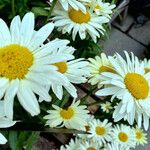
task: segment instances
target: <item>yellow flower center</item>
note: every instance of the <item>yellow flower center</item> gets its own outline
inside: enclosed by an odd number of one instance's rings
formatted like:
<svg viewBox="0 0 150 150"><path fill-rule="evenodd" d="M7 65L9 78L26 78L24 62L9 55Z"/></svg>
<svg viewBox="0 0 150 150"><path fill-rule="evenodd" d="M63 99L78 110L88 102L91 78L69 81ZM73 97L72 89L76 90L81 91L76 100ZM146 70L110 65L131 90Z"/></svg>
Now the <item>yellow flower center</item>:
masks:
<svg viewBox="0 0 150 150"><path fill-rule="evenodd" d="M126 133L122 132L120 132L118 136L120 141L125 142L128 140L128 135Z"/></svg>
<svg viewBox="0 0 150 150"><path fill-rule="evenodd" d="M89 148L86 149L88 150L97 150L93 147L89 147Z"/></svg>
<svg viewBox="0 0 150 150"><path fill-rule="evenodd" d="M126 86L126 87L129 91L137 100L140 99L144 99L148 96L149 92L149 85L147 81L142 75L135 73L128 73L125 77L124 82Z"/></svg>
<svg viewBox="0 0 150 150"><path fill-rule="evenodd" d="M142 137L142 132L136 132L136 139L140 140Z"/></svg>
<svg viewBox="0 0 150 150"><path fill-rule="evenodd" d="M95 9L101 10L99 9L103 8L101 6L97 4L95 7Z"/></svg>
<svg viewBox="0 0 150 150"><path fill-rule="evenodd" d="M107 66L101 66L99 69L99 73L106 72L116 73L115 70Z"/></svg>
<svg viewBox="0 0 150 150"><path fill-rule="evenodd" d="M86 12L85 14L80 10L78 10L78 11L74 9L70 9L68 12L69 17L73 22L81 24L84 23L88 23L90 21L91 17L89 12Z"/></svg>
<svg viewBox="0 0 150 150"><path fill-rule="evenodd" d="M67 71L68 67L66 62L61 62L53 64L54 65L57 67L58 67L58 71L61 73L65 73Z"/></svg>
<svg viewBox="0 0 150 150"><path fill-rule="evenodd" d="M97 135L101 135L101 136L105 134L106 133L106 129L103 127L97 126L96 129L96 133Z"/></svg>
<svg viewBox="0 0 150 150"><path fill-rule="evenodd" d="M150 72L150 68L145 68L145 73L146 73Z"/></svg>
<svg viewBox="0 0 150 150"><path fill-rule="evenodd" d="M14 79L18 78L19 79L23 79L27 73L29 68L32 66L33 62L33 56L31 52L25 47L16 44L13 44L0 48L0 75L1 77L5 77L11 80Z"/></svg>
<svg viewBox="0 0 150 150"><path fill-rule="evenodd" d="M70 107L69 106L67 110L63 109L60 111L60 115L63 119L67 119L67 120L71 119L74 115L74 110Z"/></svg>
<svg viewBox="0 0 150 150"><path fill-rule="evenodd" d="M110 105L106 105L105 108L106 109L110 109Z"/></svg>

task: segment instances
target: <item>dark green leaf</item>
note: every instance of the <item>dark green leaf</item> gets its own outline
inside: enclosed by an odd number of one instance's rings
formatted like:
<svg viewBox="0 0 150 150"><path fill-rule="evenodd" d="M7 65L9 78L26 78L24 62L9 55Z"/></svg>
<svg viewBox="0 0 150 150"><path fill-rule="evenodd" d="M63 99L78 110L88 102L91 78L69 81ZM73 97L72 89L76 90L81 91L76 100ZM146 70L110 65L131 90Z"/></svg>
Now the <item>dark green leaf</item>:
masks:
<svg viewBox="0 0 150 150"><path fill-rule="evenodd" d="M16 143L17 139L17 132L15 131L10 131L9 134L9 141L8 139L10 147L12 150L16 150L17 141Z"/></svg>
<svg viewBox="0 0 150 150"><path fill-rule="evenodd" d="M48 14L48 12L42 7L33 7L31 11L34 13L35 13L36 16L47 16Z"/></svg>

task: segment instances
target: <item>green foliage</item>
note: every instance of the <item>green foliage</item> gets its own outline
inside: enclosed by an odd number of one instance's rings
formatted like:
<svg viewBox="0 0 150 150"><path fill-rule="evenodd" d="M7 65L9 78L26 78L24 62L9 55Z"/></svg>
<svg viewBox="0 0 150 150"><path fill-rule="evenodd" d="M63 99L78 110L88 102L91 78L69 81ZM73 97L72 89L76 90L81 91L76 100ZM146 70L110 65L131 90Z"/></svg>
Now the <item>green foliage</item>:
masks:
<svg viewBox="0 0 150 150"><path fill-rule="evenodd" d="M25 148L26 146L26 150L31 150L31 149L33 145L34 144L36 143L39 137L39 132L35 132L33 131L31 132L27 131L29 132L25 131L27 132L23 131L9 131L8 138L8 143L11 149L12 150L22 150L24 146Z"/></svg>
<svg viewBox="0 0 150 150"><path fill-rule="evenodd" d="M34 0L0 0L0 11L1 17L7 21L9 21L16 15L20 15L21 17L26 13L32 10L34 10L32 11L38 14L36 15L45 15L46 12L45 7L49 6L48 5L47 3L46 5L46 0L45 1L36 0L32 1ZM37 9L38 7L38 11Z"/></svg>

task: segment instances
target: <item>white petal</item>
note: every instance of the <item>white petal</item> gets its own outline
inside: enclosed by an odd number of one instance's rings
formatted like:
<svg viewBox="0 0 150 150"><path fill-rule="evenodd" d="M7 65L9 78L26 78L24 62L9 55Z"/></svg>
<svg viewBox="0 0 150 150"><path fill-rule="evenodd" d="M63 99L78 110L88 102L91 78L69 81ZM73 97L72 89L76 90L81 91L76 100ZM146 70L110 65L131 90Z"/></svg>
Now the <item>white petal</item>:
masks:
<svg viewBox="0 0 150 150"><path fill-rule="evenodd" d="M7 117L12 119L13 117L13 108L14 98L18 90L19 84L19 80L17 79L18 80L13 80L11 81L9 86L7 90L6 89L6 93L4 99L4 108L5 114Z"/></svg>
<svg viewBox="0 0 150 150"><path fill-rule="evenodd" d="M35 49L41 45L43 44L43 43L51 33L54 28L54 24L52 23L48 23L48 24L44 26L38 31L37 31L32 39L30 44L28 45L30 45L29 48L34 50Z"/></svg>
<svg viewBox="0 0 150 150"><path fill-rule="evenodd" d="M115 94L118 90L119 92L119 88L115 87L108 87L110 88L105 88L100 90L95 93L96 95L101 96L106 96Z"/></svg>
<svg viewBox="0 0 150 150"><path fill-rule="evenodd" d="M6 144L7 140L0 132L0 144Z"/></svg>
<svg viewBox="0 0 150 150"><path fill-rule="evenodd" d="M0 128L7 128L12 126L17 122L15 121L10 120L12 119L5 118L0 118Z"/></svg>
<svg viewBox="0 0 150 150"><path fill-rule="evenodd" d="M42 97L45 101L50 102L51 100L51 98L49 94L47 89L42 86L37 84L33 82L29 84L31 85L30 86L34 93L35 93Z"/></svg>
<svg viewBox="0 0 150 150"><path fill-rule="evenodd" d="M24 16L21 24L20 35L21 35L20 44L24 46L28 46L30 42L33 35L34 29L34 22L35 18L34 20L34 14L30 12L31 13L28 13Z"/></svg>
<svg viewBox="0 0 150 150"><path fill-rule="evenodd" d="M59 100L61 100L63 96L63 90L62 85L59 85L54 83L53 85L52 83L52 89L55 94Z"/></svg>
<svg viewBox="0 0 150 150"><path fill-rule="evenodd" d="M20 39L20 33L21 21L19 16L18 16L14 17L14 19L12 21L10 26L11 40L12 43L18 43L19 45Z"/></svg>
<svg viewBox="0 0 150 150"><path fill-rule="evenodd" d="M18 93L17 92L18 99L20 103L24 108L26 110L33 116L37 115L41 112L40 111L39 105L37 99L34 94L31 90L28 84L25 84L27 83L22 81L20 85Z"/></svg>
<svg viewBox="0 0 150 150"><path fill-rule="evenodd" d="M10 32L5 22L1 19L0 20L0 40L1 46L0 44L1 47L7 45L11 43L11 37Z"/></svg>

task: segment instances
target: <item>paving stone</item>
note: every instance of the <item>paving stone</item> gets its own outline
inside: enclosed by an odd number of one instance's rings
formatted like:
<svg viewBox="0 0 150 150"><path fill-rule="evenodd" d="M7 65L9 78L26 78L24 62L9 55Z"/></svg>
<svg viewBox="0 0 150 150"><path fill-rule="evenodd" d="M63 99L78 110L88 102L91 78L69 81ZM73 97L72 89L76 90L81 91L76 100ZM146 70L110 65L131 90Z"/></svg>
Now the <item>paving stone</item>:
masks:
<svg viewBox="0 0 150 150"><path fill-rule="evenodd" d="M91 105L93 106L89 106L88 109L90 112L90 113L94 114L99 108L99 106L95 105ZM78 88L77 87L78 91L78 99L82 98L88 94L86 93L82 90L83 89ZM89 95L86 99L87 104L95 103L97 101L95 100L90 96Z"/></svg>
<svg viewBox="0 0 150 150"><path fill-rule="evenodd" d="M126 32L128 29L129 31L129 29L134 23L134 18L132 16L128 15L127 17L123 22L119 23L117 20L112 23L115 27L119 28L121 31Z"/></svg>
<svg viewBox="0 0 150 150"><path fill-rule="evenodd" d="M42 137L40 137L36 144L30 149L33 150L57 150L57 148L54 141L53 140L49 141L46 139Z"/></svg>
<svg viewBox="0 0 150 150"><path fill-rule="evenodd" d="M146 45L150 44L150 21L148 21L145 25L138 27L135 25L133 26L129 32L129 35L138 41L144 44L145 45Z"/></svg>
<svg viewBox="0 0 150 150"><path fill-rule="evenodd" d="M125 34L118 30L113 27L112 26L112 30L110 34L110 38L103 43L103 49L105 53L109 55L113 55L116 51L117 52L123 56L124 56L123 51L125 50L129 52L132 52L139 57L143 58L144 56L143 57L143 52L146 48L142 45L131 38Z"/></svg>

